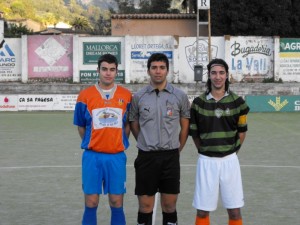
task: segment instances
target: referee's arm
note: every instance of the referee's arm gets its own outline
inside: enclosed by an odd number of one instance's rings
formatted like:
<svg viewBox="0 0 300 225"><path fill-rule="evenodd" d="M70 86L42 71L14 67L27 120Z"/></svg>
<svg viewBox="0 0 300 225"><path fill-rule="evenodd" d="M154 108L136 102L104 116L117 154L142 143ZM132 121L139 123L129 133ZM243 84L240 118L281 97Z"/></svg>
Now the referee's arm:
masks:
<svg viewBox="0 0 300 225"><path fill-rule="evenodd" d="M130 121L130 128L133 135L135 139L136 140L137 140L139 132L140 132L140 128L139 123L138 121Z"/></svg>
<svg viewBox="0 0 300 225"><path fill-rule="evenodd" d="M179 151L181 151L185 145L188 137L189 127L189 119L187 118L182 118L184 117L180 118L180 123L181 129L179 135L179 140L180 144Z"/></svg>

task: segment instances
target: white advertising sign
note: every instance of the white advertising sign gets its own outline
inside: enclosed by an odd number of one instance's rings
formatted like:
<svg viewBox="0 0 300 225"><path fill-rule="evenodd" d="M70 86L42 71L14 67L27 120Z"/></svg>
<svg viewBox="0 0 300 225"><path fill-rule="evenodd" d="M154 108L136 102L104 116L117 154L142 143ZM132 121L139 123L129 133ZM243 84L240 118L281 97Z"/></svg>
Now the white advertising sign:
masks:
<svg viewBox="0 0 300 225"><path fill-rule="evenodd" d="M147 61L151 54L156 53L164 53L168 57L169 61L169 71L168 80L170 81L174 80L173 73L173 60L174 58L173 53L174 41L174 37L170 36L127 36L126 39L126 51L125 53L128 60L129 65L130 83L149 83L149 77L147 73Z"/></svg>
<svg viewBox="0 0 300 225"><path fill-rule="evenodd" d="M19 38L10 38L8 39L0 39L0 81L20 81L21 79L22 62L21 57L21 39Z"/></svg>
<svg viewBox="0 0 300 225"><path fill-rule="evenodd" d="M18 111L18 96L16 95L0 95L0 111Z"/></svg>
<svg viewBox="0 0 300 225"><path fill-rule="evenodd" d="M61 111L59 110L66 111L74 111L76 102L77 98L77 95L57 95L53 94L45 95L24 95L0 95L0 111Z"/></svg>
<svg viewBox="0 0 300 225"><path fill-rule="evenodd" d="M280 57L280 61L279 70L280 78L284 81L292 82L293 81L300 82L300 39L294 38L281 38L280 41L280 48L279 46L280 51L279 55Z"/></svg>
<svg viewBox="0 0 300 225"><path fill-rule="evenodd" d="M196 37L180 37L179 40L179 82L184 83L194 83L194 67L196 64L196 54L197 50L196 43ZM207 81L207 71L206 67L209 62L208 51L208 41L207 37L199 37L198 47L198 51L199 65L203 65L203 81ZM225 59L225 53L224 49L225 43L224 37L212 37L211 42L211 53L212 58L220 58Z"/></svg>
<svg viewBox="0 0 300 225"><path fill-rule="evenodd" d="M272 37L242 36L236 37L230 37L230 48L226 58L227 58L229 66L230 78L231 82L238 82L261 81L266 78L270 78L273 77L274 57L274 41Z"/></svg>
<svg viewBox="0 0 300 225"><path fill-rule="evenodd" d="M74 110L76 102L77 96L78 95L19 95L18 108L18 110L33 111L40 110L50 110L48 111L57 110Z"/></svg>

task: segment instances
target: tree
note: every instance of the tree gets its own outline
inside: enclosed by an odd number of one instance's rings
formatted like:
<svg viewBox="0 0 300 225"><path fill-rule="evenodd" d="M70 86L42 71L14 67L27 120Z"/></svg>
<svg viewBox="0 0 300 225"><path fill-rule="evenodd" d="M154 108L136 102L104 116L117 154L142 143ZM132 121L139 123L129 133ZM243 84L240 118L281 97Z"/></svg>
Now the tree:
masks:
<svg viewBox="0 0 300 225"><path fill-rule="evenodd" d="M291 2L292 6L291 6L294 11L295 12L299 12L297 13L291 13L291 25L294 29L294 33L295 37L299 37L300 35L300 14L299 16L300 8L300 2L297 0L292 0Z"/></svg>
<svg viewBox="0 0 300 225"><path fill-rule="evenodd" d="M126 14L135 13L146 13L150 14L159 13L169 13L178 12L177 10L175 11L171 9L171 4L172 0L163 0L165 1L157 0L140 0L138 8L135 8L134 1L135 0L115 0L115 1L118 5L119 10L117 11L120 13Z"/></svg>
<svg viewBox="0 0 300 225"><path fill-rule="evenodd" d="M151 2L148 0L140 0L139 7L139 8L138 12L143 14L145 13L149 13L151 10Z"/></svg>
<svg viewBox="0 0 300 225"><path fill-rule="evenodd" d="M173 0L163 0L165 1L157 0L151 0L151 9L150 9L152 13L169 13L170 11L171 5L171 1Z"/></svg>
<svg viewBox="0 0 300 225"><path fill-rule="evenodd" d="M116 0L117 4L118 2L119 12L125 13L123 14L128 14L135 13L136 11L135 7L134 6L134 1L132 0Z"/></svg>
<svg viewBox="0 0 300 225"><path fill-rule="evenodd" d="M4 30L4 36L7 38L19 38L23 35L33 34L33 30L29 29L28 29L26 25L18 24L20 25L13 24L9 26L11 27L6 27L8 28Z"/></svg>
<svg viewBox="0 0 300 225"><path fill-rule="evenodd" d="M216 36L229 35L242 35L247 36L251 35L262 36L275 36L275 35L288 37L296 37L300 35L300 18L299 14L300 8L300 4L299 0L221 0L211 0L210 3L211 21L212 35ZM181 6L185 9L189 7L189 12L197 12L197 0L184 0ZM200 17L204 16L204 10L200 10Z"/></svg>
<svg viewBox="0 0 300 225"><path fill-rule="evenodd" d="M27 14L26 13L25 7L23 3L19 1L16 1L12 3L10 7L13 14L16 14L20 16L20 18L25 18L23 17Z"/></svg>
<svg viewBox="0 0 300 225"><path fill-rule="evenodd" d="M94 33L100 35L110 35L111 33L111 23L110 19L106 19L101 15L99 19L96 24L95 28Z"/></svg>
<svg viewBox="0 0 300 225"><path fill-rule="evenodd" d="M86 18L82 17L75 17L73 21L72 20L71 24L75 29L76 30L86 30L84 31L90 30L92 29L90 25L88 20Z"/></svg>

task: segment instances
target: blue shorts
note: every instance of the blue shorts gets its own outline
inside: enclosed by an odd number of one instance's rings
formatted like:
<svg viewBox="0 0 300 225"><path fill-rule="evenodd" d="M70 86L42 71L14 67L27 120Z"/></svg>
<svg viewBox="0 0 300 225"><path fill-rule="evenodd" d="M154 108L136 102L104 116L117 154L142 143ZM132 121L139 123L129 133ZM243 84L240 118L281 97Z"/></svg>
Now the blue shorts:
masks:
<svg viewBox="0 0 300 225"><path fill-rule="evenodd" d="M122 194L126 193L126 163L127 159L126 154L122 152L114 154L100 153L89 150L84 150L82 157L82 189L85 194Z"/></svg>

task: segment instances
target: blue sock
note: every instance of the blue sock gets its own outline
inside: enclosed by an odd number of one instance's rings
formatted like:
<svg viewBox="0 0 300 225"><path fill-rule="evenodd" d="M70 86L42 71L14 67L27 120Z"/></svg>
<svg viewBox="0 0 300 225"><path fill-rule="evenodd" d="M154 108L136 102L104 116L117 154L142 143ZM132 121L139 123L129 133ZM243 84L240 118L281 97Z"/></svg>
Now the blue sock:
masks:
<svg viewBox="0 0 300 225"><path fill-rule="evenodd" d="M111 207L111 225L126 225L125 216L124 212L123 207L117 208Z"/></svg>
<svg viewBox="0 0 300 225"><path fill-rule="evenodd" d="M85 207L85 208L82 221L82 225L97 225L97 207L91 208L90 208L86 206Z"/></svg>

